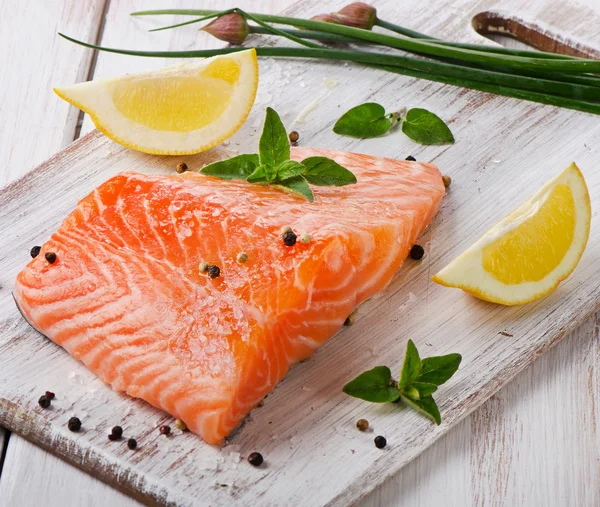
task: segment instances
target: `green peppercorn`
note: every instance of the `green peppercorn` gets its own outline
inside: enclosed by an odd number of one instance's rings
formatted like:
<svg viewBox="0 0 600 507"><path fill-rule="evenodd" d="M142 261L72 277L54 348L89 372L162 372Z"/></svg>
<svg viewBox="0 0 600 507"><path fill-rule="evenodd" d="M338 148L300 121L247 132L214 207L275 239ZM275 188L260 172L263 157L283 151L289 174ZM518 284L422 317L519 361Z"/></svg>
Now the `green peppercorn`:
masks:
<svg viewBox="0 0 600 507"><path fill-rule="evenodd" d="M442 178L445 188L447 188L451 185L452 181L451 177L447 175L443 175Z"/></svg>
<svg viewBox="0 0 600 507"><path fill-rule="evenodd" d="M289 226L283 226L281 229L281 231L282 235L286 233L287 232L291 232L292 230L293 229Z"/></svg>
<svg viewBox="0 0 600 507"><path fill-rule="evenodd" d="M295 143L298 141L299 137L299 133L297 131L293 131L289 133L289 139L291 143Z"/></svg>
<svg viewBox="0 0 600 507"><path fill-rule="evenodd" d="M175 422L175 427L179 430L184 432L188 430L187 425L182 420L178 419L176 419Z"/></svg>
<svg viewBox="0 0 600 507"><path fill-rule="evenodd" d="M41 246L35 246L31 248L30 253L31 257L34 258L38 256L41 250Z"/></svg>
<svg viewBox="0 0 600 507"><path fill-rule="evenodd" d="M56 253L52 252L46 252L45 255L45 259L51 264L52 264L56 261L57 255L56 257Z"/></svg>
<svg viewBox="0 0 600 507"><path fill-rule="evenodd" d="M245 252L241 252L237 255L236 259L238 263L244 263L248 260L248 256Z"/></svg>
<svg viewBox="0 0 600 507"><path fill-rule="evenodd" d="M348 317L347 317L343 325L348 327L354 325L357 313L355 309Z"/></svg>
<svg viewBox="0 0 600 507"><path fill-rule="evenodd" d="M299 238L300 242L304 244L309 244L312 240L311 235L307 233L302 233Z"/></svg>
<svg viewBox="0 0 600 507"><path fill-rule="evenodd" d="M209 265L208 262L204 262L204 261L199 263L199 267L198 268L200 273L205 273L207 270Z"/></svg>
<svg viewBox="0 0 600 507"><path fill-rule="evenodd" d="M421 260L423 257L425 252L423 247L419 245L415 245L411 248L410 253L410 257L415 260Z"/></svg>
<svg viewBox="0 0 600 507"><path fill-rule="evenodd" d="M387 444L385 437L381 436L376 436L374 440L375 446L380 449L383 449Z"/></svg>
<svg viewBox="0 0 600 507"><path fill-rule="evenodd" d="M258 467L262 464L264 460L262 455L260 453L256 452L252 452L248 457L247 459L250 464L256 467Z"/></svg>

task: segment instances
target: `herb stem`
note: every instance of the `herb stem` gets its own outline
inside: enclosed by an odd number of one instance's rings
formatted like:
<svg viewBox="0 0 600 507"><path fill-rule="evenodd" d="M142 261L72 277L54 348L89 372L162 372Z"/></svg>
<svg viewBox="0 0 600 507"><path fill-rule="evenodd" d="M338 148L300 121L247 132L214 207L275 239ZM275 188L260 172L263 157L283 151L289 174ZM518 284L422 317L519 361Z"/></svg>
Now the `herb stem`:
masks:
<svg viewBox="0 0 600 507"><path fill-rule="evenodd" d="M598 88L590 86L559 82L550 80L503 74L499 72L469 68L456 65L401 56L367 52L320 48L260 47L255 48L259 56L284 57L318 58L353 61L391 72L474 89L541 103L565 107L582 111L600 114L600 104L594 102L598 100ZM148 57L166 57L183 58L206 57L227 54L244 50L248 48L228 48L208 50L180 51L157 51L153 52L105 48L82 42L62 34L59 34L72 42L88 47L114 53Z"/></svg>
<svg viewBox="0 0 600 507"><path fill-rule="evenodd" d="M312 20L273 15L258 14L251 15L265 22L296 26L320 31L348 36L371 42L380 43L390 47L416 53L475 63L485 67L502 67L516 70L520 69L574 73L600 72L600 61L577 58L547 58L537 56L533 57L527 57L501 53L492 53L488 51L461 48L445 45L437 41L392 36L352 27ZM215 10L159 10L157 11L138 11L131 15L172 14L203 15L214 15ZM203 17L184 23L189 24L203 20ZM183 25L177 24L162 28L167 29Z"/></svg>

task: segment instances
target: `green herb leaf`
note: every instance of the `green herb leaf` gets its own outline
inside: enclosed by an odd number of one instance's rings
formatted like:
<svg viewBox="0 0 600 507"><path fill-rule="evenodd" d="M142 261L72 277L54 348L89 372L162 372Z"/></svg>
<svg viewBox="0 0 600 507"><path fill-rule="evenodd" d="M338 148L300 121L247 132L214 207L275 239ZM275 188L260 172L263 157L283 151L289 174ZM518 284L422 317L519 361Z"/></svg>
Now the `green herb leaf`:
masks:
<svg viewBox="0 0 600 507"><path fill-rule="evenodd" d="M413 399L406 396L402 396L403 400L417 410L431 419L439 425L441 422L441 416L437 405L432 397L430 396L423 397L419 400Z"/></svg>
<svg viewBox="0 0 600 507"><path fill-rule="evenodd" d="M412 387L419 391L420 398L425 397L430 395L436 391L438 387L434 384L421 382L416 381L411 384L411 388Z"/></svg>
<svg viewBox="0 0 600 507"><path fill-rule="evenodd" d="M268 183L267 175L266 170L267 169L265 165L259 165L252 174L249 175L246 180L250 183Z"/></svg>
<svg viewBox="0 0 600 507"><path fill-rule="evenodd" d="M290 146L286 130L278 114L272 108L267 107L266 115L262 134L259 143L259 150L260 164L269 165L275 168L280 164L290 158Z"/></svg>
<svg viewBox="0 0 600 507"><path fill-rule="evenodd" d="M418 108L414 108L409 110L402 124L402 130L408 137L417 142L425 145L444 144L450 144L454 143L454 138L452 133L446 124L436 115L424 109Z"/></svg>
<svg viewBox="0 0 600 507"><path fill-rule="evenodd" d="M296 194L306 197L310 202L314 202L314 196L312 191L310 187L305 179L302 175L298 175L279 182L274 185Z"/></svg>
<svg viewBox="0 0 600 507"><path fill-rule="evenodd" d="M282 181L295 176L302 175L306 170L303 164L299 162L292 160L288 160L283 162L277 167L277 171L276 178L281 181Z"/></svg>
<svg viewBox="0 0 600 507"><path fill-rule="evenodd" d="M364 103L353 108L348 111L338 119L333 128L333 131L338 134L361 138L369 138L381 136L387 132L392 127L393 120L386 116L385 109L380 104L374 103Z"/></svg>
<svg viewBox="0 0 600 507"><path fill-rule="evenodd" d="M461 355L456 353L443 356L436 356L423 359L421 363L421 370L416 380L419 382L433 384L438 386L443 384L453 376L458 369L462 359Z"/></svg>
<svg viewBox="0 0 600 507"><path fill-rule="evenodd" d="M403 388L407 386L417 379L421 370L421 361L417 349L412 340L409 340L407 346L403 365L399 382L398 384L399 388Z"/></svg>
<svg viewBox="0 0 600 507"><path fill-rule="evenodd" d="M353 173L333 160L326 157L318 156L305 158L302 162L305 168L304 176L311 184L319 186L343 186L356 183L357 179Z"/></svg>
<svg viewBox="0 0 600 507"><path fill-rule="evenodd" d="M421 398L420 392L414 386L410 385L401 390L402 394L409 397L413 399L417 399L417 400Z"/></svg>
<svg viewBox="0 0 600 507"><path fill-rule="evenodd" d="M226 180L240 179L244 180L253 173L259 163L259 157L255 154L243 154L231 158L213 163L201 168L200 173Z"/></svg>
<svg viewBox="0 0 600 507"><path fill-rule="evenodd" d="M372 402L381 403L396 401L400 396L400 391L391 384L391 370L386 366L377 366L371 370L364 372L344 386L343 392L351 396Z"/></svg>

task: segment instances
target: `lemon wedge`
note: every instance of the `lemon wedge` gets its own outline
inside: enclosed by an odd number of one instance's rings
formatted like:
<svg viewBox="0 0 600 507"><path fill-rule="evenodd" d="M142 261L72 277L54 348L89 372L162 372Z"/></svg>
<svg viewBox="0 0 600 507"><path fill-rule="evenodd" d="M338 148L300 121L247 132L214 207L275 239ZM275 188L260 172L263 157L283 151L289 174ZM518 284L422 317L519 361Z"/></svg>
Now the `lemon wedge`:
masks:
<svg viewBox="0 0 600 507"><path fill-rule="evenodd" d="M506 305L519 305L541 298L556 289L560 282L566 279L576 267L586 246L590 230L591 212L590 198L584 177L574 162L559 175L550 181L532 197L499 222L467 250L433 277L433 281L445 286L459 288L483 300Z"/></svg>
<svg viewBox="0 0 600 507"><path fill-rule="evenodd" d="M152 72L132 74L82 83L53 89L59 96L89 114L97 128L114 141L135 150L155 154L178 155L202 152L220 143L235 133L245 121L255 100L258 83L258 70L256 50L248 50L204 59L197 62L180 64Z"/></svg>

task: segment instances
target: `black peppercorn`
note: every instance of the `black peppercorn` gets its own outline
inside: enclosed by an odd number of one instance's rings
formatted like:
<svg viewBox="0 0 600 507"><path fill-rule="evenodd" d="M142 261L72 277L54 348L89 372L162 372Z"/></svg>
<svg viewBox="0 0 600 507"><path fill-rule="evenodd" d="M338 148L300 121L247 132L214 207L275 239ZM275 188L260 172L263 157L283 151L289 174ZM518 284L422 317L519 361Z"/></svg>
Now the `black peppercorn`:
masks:
<svg viewBox="0 0 600 507"><path fill-rule="evenodd" d="M166 425L162 425L164 426L160 426L159 430L162 435L168 435L170 434L171 430L170 426Z"/></svg>
<svg viewBox="0 0 600 507"><path fill-rule="evenodd" d="M415 245L411 248L410 253L410 257L415 260L419 260L423 258L425 252L423 247L419 245Z"/></svg>
<svg viewBox="0 0 600 507"><path fill-rule="evenodd" d="M263 462L263 457L260 453L256 452L252 452L248 457L247 459L250 464L256 467L260 466Z"/></svg>
<svg viewBox="0 0 600 507"><path fill-rule="evenodd" d="M291 231L287 231L282 235L284 244L290 247L295 245L297 238L296 234L293 231L289 230Z"/></svg>
<svg viewBox="0 0 600 507"><path fill-rule="evenodd" d="M35 246L30 250L30 254L32 258L34 258L38 256L41 250L41 246Z"/></svg>
<svg viewBox="0 0 600 507"><path fill-rule="evenodd" d="M404 160L411 161L416 161L416 157L415 159L412 155L410 155Z"/></svg>
<svg viewBox="0 0 600 507"><path fill-rule="evenodd" d="M46 252L45 255L45 259L51 264L53 264L56 260L57 257L55 253L53 252Z"/></svg>
<svg viewBox="0 0 600 507"><path fill-rule="evenodd" d="M82 424L79 418L75 417L71 417L68 422L68 427L70 431L74 432L78 432L81 428Z"/></svg>
<svg viewBox="0 0 600 507"><path fill-rule="evenodd" d="M220 275L220 269L218 266L214 265L209 265L207 268L207 272L209 277L213 279L219 277Z"/></svg>
<svg viewBox="0 0 600 507"><path fill-rule="evenodd" d="M135 439L131 438L130 438L127 443L128 448L131 450L135 450L137 446L137 442Z"/></svg>
<svg viewBox="0 0 600 507"><path fill-rule="evenodd" d="M108 435L108 439L111 441L115 441L120 440L121 437L115 435L111 433L111 434Z"/></svg>
<svg viewBox="0 0 600 507"><path fill-rule="evenodd" d="M53 400L55 397L55 393L48 391L47 392L46 390L45 395L48 399Z"/></svg>
<svg viewBox="0 0 600 507"><path fill-rule="evenodd" d="M384 436L376 436L374 440L375 446L380 449L382 449L386 446L387 442Z"/></svg>
<svg viewBox="0 0 600 507"><path fill-rule="evenodd" d="M39 399L38 402L39 406L45 409L50 407L51 403L51 400L46 395L42 395Z"/></svg>
<svg viewBox="0 0 600 507"><path fill-rule="evenodd" d="M123 434L123 430L121 426L114 426L111 431L111 433L117 440L121 438Z"/></svg>

